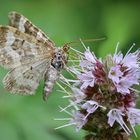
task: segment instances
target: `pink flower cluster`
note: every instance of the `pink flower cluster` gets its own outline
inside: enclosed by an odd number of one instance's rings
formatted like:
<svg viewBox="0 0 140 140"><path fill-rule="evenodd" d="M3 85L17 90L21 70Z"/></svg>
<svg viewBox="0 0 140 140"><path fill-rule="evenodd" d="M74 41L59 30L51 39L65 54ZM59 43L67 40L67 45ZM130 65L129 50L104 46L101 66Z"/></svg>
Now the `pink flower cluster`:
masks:
<svg viewBox="0 0 140 140"><path fill-rule="evenodd" d="M76 128L78 130L82 128L88 131L88 132L92 132L96 133L95 128L100 130L102 132L106 130L111 131L112 139L116 136L118 130L118 134L123 131L125 134L130 135L132 131L136 134L134 129L135 125L140 124L140 109L135 108L136 106L136 100L138 96L138 91L134 87L135 85L139 85L140 73L140 49L132 53L129 52L125 55L122 54L122 52L118 52L116 51L114 55L107 55L103 60L96 57L94 53L93 53L87 48L81 61L78 68L76 67L73 74L76 74L78 80L75 81L71 88L73 93L71 97L70 95L70 100L72 104L71 106L77 106L77 108L70 122L75 122ZM81 116L79 121L76 122L78 116ZM114 131L111 130L114 129Z"/></svg>

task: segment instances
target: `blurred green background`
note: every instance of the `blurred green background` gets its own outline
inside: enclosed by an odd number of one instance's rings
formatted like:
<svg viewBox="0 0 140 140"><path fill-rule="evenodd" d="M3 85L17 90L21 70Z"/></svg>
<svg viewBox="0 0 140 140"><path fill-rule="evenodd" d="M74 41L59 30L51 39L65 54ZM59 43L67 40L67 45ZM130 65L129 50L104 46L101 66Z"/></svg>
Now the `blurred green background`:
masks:
<svg viewBox="0 0 140 140"><path fill-rule="evenodd" d="M8 22L7 14L11 11L17 11L21 13L27 17L36 25L46 32L51 39L59 46L63 45L65 43L76 40L80 38L84 39L106 37L106 40L98 42L86 43L95 53L96 55L100 57L113 52L118 41L120 42L120 48L124 53L129 49L132 43L136 43L134 50L139 49L140 41L140 0L129 1L131 0L119 0L115 1L111 0L106 1L100 0L0 0L0 24L6 25ZM60 87L55 86L53 91L47 103L42 100L42 93L43 85L41 84L34 96L25 96L11 95L3 88L2 84L2 80L7 71L0 67L0 136L0 140L68 140L81 140L84 135L83 131L76 133L74 127L69 127L62 129L58 130L54 130L54 128L66 123L62 122L54 121L54 118L63 117L66 115L59 112L58 106L60 105L64 107L68 102L61 98L64 94L54 91ZM137 128L138 138L133 137L133 140L140 140L140 128ZM79 44L76 49L81 49Z"/></svg>

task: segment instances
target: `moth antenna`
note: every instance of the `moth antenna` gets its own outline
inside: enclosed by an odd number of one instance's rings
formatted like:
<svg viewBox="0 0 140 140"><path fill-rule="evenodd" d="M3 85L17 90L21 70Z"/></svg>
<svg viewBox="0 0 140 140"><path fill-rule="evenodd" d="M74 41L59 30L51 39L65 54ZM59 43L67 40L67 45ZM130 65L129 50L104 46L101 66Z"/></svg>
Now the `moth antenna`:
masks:
<svg viewBox="0 0 140 140"><path fill-rule="evenodd" d="M84 42L90 42L101 41L106 39L106 37L101 37L103 38L92 39L81 39L77 41L67 42L69 43L64 44L63 48L64 46L64 48L69 45L71 44L80 43L81 41L82 40Z"/></svg>
<svg viewBox="0 0 140 140"><path fill-rule="evenodd" d="M68 51L70 48L69 44L70 46L70 44L81 43L81 41L86 42L90 42L101 41L106 39L106 37L101 37L103 38L91 39L80 39L76 41L69 42L65 44L64 43L63 49L65 52L69 52Z"/></svg>

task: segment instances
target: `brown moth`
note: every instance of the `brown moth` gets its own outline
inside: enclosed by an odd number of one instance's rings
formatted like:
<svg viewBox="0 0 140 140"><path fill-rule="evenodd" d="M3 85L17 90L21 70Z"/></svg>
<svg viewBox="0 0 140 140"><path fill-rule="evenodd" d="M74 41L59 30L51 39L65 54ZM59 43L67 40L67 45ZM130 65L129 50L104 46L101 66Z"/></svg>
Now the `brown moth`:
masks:
<svg viewBox="0 0 140 140"><path fill-rule="evenodd" d="M46 35L45 33L44 33L34 25L26 18L22 15L16 12L10 12L9 15L9 22L10 20L9 26L0 26L0 65L10 70L7 74L3 80L4 87L9 91L12 93L15 93L25 95L30 95L34 94L38 86L41 79L45 79L45 82L43 95L43 99L46 100L51 92L53 88L55 82L58 78L59 76L60 70L64 68L64 66L67 62L67 52L69 48L67 45L62 46L64 47L59 48L55 47L55 46L54 42L49 39Z"/></svg>

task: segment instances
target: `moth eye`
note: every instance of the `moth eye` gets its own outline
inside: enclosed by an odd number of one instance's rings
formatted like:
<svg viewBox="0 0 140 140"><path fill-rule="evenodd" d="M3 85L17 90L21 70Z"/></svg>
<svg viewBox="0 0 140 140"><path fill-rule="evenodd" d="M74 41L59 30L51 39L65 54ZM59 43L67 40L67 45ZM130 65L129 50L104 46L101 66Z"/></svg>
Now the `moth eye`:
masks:
<svg viewBox="0 0 140 140"><path fill-rule="evenodd" d="M61 58L61 56L58 56L57 59L60 60Z"/></svg>

